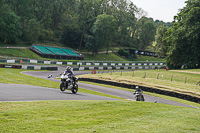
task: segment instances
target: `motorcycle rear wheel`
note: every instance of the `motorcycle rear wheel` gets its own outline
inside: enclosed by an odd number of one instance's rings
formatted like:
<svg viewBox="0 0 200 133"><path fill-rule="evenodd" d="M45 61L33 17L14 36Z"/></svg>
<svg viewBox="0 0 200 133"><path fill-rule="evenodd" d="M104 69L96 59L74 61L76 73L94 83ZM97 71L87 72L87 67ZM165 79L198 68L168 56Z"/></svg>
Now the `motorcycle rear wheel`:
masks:
<svg viewBox="0 0 200 133"><path fill-rule="evenodd" d="M141 101L145 101L143 94L141 97Z"/></svg>

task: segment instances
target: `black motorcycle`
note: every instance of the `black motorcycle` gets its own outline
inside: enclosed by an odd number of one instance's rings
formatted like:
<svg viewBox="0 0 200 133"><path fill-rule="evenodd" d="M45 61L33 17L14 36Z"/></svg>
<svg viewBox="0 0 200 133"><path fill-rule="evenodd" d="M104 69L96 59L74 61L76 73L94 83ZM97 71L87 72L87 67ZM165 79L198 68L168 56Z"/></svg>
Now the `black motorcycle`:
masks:
<svg viewBox="0 0 200 133"><path fill-rule="evenodd" d="M144 97L142 93L142 91L137 91L133 93L135 96L136 101L145 101Z"/></svg>
<svg viewBox="0 0 200 133"><path fill-rule="evenodd" d="M61 91L65 91L67 89L72 91L72 93L76 94L78 91L78 86L77 81L78 83L78 78L74 77L73 78L71 74L61 74L61 78L60 89Z"/></svg>

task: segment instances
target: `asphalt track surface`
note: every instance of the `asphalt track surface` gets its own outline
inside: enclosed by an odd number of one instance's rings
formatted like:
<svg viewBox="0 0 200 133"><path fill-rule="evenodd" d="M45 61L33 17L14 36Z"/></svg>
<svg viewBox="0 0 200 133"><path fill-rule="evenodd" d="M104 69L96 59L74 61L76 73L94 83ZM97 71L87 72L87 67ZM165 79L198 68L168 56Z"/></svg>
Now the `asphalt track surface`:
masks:
<svg viewBox="0 0 200 133"><path fill-rule="evenodd" d="M5 84L0 84L0 102L5 101L28 101L49 100L118 100L116 99L94 95L83 93L77 92L77 94L74 94L70 91L61 92L59 89L34 86L26 85ZM135 101L135 100L134 96L132 91L119 90L114 88L110 88L99 86L88 84L82 83L78 83L79 87L82 88L86 89L103 93L112 95ZM61 76L59 74L64 71L65 67L59 67L59 71L43 71L45 72L37 71L24 71L23 74L32 76L49 80L59 82L61 81L53 78ZM154 102L173 105L179 106L190 107L196 108L195 107L188 105L169 100L164 99L144 94L145 101L148 102ZM75 75L77 76L79 75L91 73L91 71L74 71ZM51 75L52 73L52 78L48 78L48 75Z"/></svg>
<svg viewBox="0 0 200 133"><path fill-rule="evenodd" d="M59 89L42 87L36 86L25 85L13 84L4 84L0 83L0 102L11 101L30 101L49 100L116 100L116 99L100 96L93 95L89 94L81 93L73 94L73 93L69 91L61 92Z"/></svg>

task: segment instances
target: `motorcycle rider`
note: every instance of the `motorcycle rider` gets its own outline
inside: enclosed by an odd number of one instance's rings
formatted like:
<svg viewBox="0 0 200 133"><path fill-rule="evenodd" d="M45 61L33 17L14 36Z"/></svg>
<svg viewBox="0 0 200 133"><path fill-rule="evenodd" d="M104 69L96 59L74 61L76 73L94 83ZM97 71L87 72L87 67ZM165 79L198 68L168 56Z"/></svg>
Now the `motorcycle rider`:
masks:
<svg viewBox="0 0 200 133"><path fill-rule="evenodd" d="M141 94L143 93L142 89L141 89L137 86L136 85L136 89L134 93L132 94L136 95L137 93L138 92L141 97L140 101L145 101L144 96ZM137 102L137 99L136 100Z"/></svg>
<svg viewBox="0 0 200 133"><path fill-rule="evenodd" d="M64 73L65 75L69 73L72 77L72 78L75 83L75 76L73 72L74 71L72 71L70 66L67 66L65 72Z"/></svg>
<svg viewBox="0 0 200 133"><path fill-rule="evenodd" d="M143 91L137 86L136 85L136 89L134 93L139 92L139 93L143 93Z"/></svg>

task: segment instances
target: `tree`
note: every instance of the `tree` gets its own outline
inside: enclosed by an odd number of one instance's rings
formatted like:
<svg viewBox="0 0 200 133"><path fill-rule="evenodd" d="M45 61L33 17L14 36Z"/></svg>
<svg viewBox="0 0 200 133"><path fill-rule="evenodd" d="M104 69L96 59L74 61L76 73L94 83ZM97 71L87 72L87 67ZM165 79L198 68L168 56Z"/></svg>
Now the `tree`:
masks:
<svg viewBox="0 0 200 133"><path fill-rule="evenodd" d="M81 38L81 32L79 28L79 27L74 26L70 25L66 25L64 29L64 31L61 37L61 42L64 44L66 44L66 46L78 49L80 40Z"/></svg>
<svg viewBox="0 0 200 133"><path fill-rule="evenodd" d="M92 33L94 34L96 42L96 44L100 45L101 47L106 46L107 52L108 53L109 48L113 40L115 34L116 28L116 21L113 16L105 14L101 14L103 15L98 15L96 20L92 28Z"/></svg>
<svg viewBox="0 0 200 133"><path fill-rule="evenodd" d="M166 56L167 55L168 47L167 43L165 39L165 35L167 31L167 26L165 25L162 26L162 24L157 30L155 37L155 46L156 50L159 54L161 56Z"/></svg>
<svg viewBox="0 0 200 133"><path fill-rule="evenodd" d="M169 34L167 35L165 40L167 41L170 48L168 49L167 64L170 68L179 68L183 65L186 65L191 68L200 67L200 51L199 53L200 45L199 46L200 38L200 24L199 26L200 18L200 1L198 0L190 0L186 1L187 5L182 9L180 11L177 16L175 16L174 22L172 25L172 29L171 27L168 31Z"/></svg>
<svg viewBox="0 0 200 133"><path fill-rule="evenodd" d="M40 37L42 27L40 23L33 18L34 19L31 19L26 22L26 26L24 28L24 38L25 40L31 42L29 43L34 43L38 41L39 35Z"/></svg>
<svg viewBox="0 0 200 133"><path fill-rule="evenodd" d="M78 9L77 13L78 11L78 17L79 15L78 22L79 26L80 24L81 33L81 37L79 47L79 51L81 50L83 43L85 33L86 34L87 34L93 25L96 19L96 18L100 13L101 5L101 1L103 0L81 0L79 3Z"/></svg>
<svg viewBox="0 0 200 133"><path fill-rule="evenodd" d="M4 41L2 42L13 43L17 43L15 42L19 41L19 37L20 37L22 33L21 28L20 17L19 17L10 9L8 5L3 5L5 6L0 7L0 30L1 28L0 33L0 40Z"/></svg>
<svg viewBox="0 0 200 133"><path fill-rule="evenodd" d="M144 17L142 17L138 22L138 27L136 33L137 31L137 37L139 42L138 47L140 49L145 49L147 46L152 45L150 44L154 41L156 32L156 28L154 24L153 19Z"/></svg>

